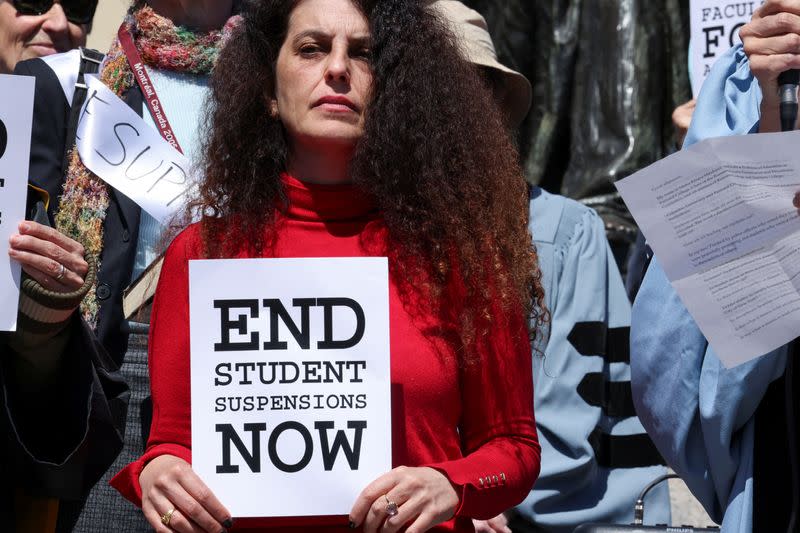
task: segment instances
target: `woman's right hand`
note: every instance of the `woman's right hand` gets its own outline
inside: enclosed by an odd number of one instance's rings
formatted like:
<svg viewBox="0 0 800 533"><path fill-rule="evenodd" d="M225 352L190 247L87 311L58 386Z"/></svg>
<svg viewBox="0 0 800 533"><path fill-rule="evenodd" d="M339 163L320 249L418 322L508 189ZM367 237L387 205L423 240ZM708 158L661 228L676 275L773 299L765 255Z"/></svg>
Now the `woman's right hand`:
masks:
<svg viewBox="0 0 800 533"><path fill-rule="evenodd" d="M760 132L780 131L779 110L780 98L778 92L778 75L787 70L800 68L800 0L767 0L756 10L750 22L741 28L739 34L743 42L744 50L748 57L750 69L759 82L762 92Z"/></svg>
<svg viewBox="0 0 800 533"><path fill-rule="evenodd" d="M84 257L85 251L82 245L53 228L31 221L24 221L18 225L19 233L10 237L9 256L20 263L26 274L35 280L46 289L56 292L69 293L81 288L84 284L89 267Z"/></svg>
<svg viewBox="0 0 800 533"><path fill-rule="evenodd" d="M232 526L231 515L193 470L190 464L180 458L170 455L162 455L149 462L141 472L139 480L142 491L142 509L147 520L157 533L168 533L174 531L182 533L219 533ZM161 519L171 513L167 527Z"/></svg>

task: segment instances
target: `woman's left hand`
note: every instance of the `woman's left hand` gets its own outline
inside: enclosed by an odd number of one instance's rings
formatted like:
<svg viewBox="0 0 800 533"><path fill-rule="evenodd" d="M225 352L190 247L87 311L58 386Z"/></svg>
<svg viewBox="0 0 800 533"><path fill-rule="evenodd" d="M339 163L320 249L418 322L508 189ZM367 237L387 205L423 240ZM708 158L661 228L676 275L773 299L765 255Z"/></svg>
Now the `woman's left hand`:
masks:
<svg viewBox="0 0 800 533"><path fill-rule="evenodd" d="M408 524L407 533L421 533L453 517L459 504L459 495L446 476L433 468L423 467L398 467L378 478L365 488L358 497L350 513L350 522L356 526L363 525L364 533L372 533L377 531L396 532ZM394 516L388 516L387 507L392 503L396 504L398 513Z"/></svg>

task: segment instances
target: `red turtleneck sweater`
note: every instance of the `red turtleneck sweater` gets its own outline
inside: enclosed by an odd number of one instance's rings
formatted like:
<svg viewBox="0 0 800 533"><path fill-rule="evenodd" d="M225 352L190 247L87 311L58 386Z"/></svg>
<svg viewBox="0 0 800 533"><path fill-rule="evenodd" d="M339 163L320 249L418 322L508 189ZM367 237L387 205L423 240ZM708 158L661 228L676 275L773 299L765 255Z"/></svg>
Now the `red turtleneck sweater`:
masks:
<svg viewBox="0 0 800 533"><path fill-rule="evenodd" d="M459 491L461 501L454 519L437 527L436 531L474 531L470 518L490 518L520 502L529 492L539 472L540 456L532 405L531 349L523 316L493 316L492 336L484 346L491 346L476 364L459 364L451 344L436 331L437 317L409 313L400 296L390 263L390 333L393 431L392 440L394 466L430 466L445 474ZM171 454L191 462L189 311L188 260L202 258L199 228L194 224L178 236L167 251L151 316L149 359L154 416L146 452L138 461L129 465L112 480L112 485L135 504L141 505L140 473L147 462L160 455ZM368 200L352 186L307 185L285 175L284 182L290 203L287 213L279 216L277 242L268 255L272 257L357 257L382 255L386 232L381 219ZM317 525L298 519L239 519L233 530L350 532L345 517L335 520L340 525Z"/></svg>

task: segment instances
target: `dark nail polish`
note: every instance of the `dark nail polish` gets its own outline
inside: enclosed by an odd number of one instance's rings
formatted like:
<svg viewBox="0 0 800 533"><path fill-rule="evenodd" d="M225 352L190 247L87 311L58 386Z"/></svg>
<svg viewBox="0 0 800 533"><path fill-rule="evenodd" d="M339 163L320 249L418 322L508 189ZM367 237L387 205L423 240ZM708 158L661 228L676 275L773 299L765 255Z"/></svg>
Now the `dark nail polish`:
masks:
<svg viewBox="0 0 800 533"><path fill-rule="evenodd" d="M349 521L349 527L350 529L354 529L358 526L352 521Z"/></svg>
<svg viewBox="0 0 800 533"><path fill-rule="evenodd" d="M232 527L234 522L232 518L228 518L221 524L226 528L230 528Z"/></svg>

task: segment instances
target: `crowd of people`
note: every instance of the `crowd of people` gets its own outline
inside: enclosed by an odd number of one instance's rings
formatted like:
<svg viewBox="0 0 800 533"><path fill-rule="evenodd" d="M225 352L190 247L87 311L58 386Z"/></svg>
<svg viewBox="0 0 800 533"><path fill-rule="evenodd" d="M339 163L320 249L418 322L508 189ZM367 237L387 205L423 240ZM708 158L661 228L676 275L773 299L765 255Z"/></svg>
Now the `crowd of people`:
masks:
<svg viewBox="0 0 800 533"><path fill-rule="evenodd" d="M794 409L793 343L733 369L724 368L641 238L639 270L623 281L603 221L593 208L527 183L515 138L537 95L526 76L499 61L488 24L479 12L456 0L133 0L116 40L104 54L83 49L98 0L0 0L0 72L36 78L26 218L9 240L8 257L22 267L17 331L0 335L0 429L4 430L0 496L1 530L40 532L400 531L569 532L584 523L630 524L638 493L672 467L725 532L796 531L800 508ZM189 262L196 259L388 257L391 382L402 397L392 399L392 468L364 487L347 516L325 520L235 517L192 467L190 364ZM800 64L800 4L767 0L740 32L744 42L719 59L698 99L676 108L672 118L684 147L709 137L779 131L777 75ZM177 146L198 170L199 183L166 226L86 166L74 142L91 73L155 130L162 130L165 113ZM152 308L132 315L123 311L124 292L162 260ZM645 499L649 523L670 522L668 487L661 485ZM142 86L141 64L153 86Z"/></svg>

